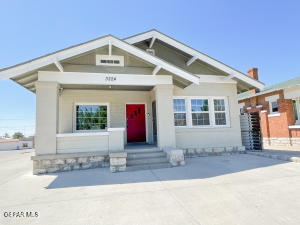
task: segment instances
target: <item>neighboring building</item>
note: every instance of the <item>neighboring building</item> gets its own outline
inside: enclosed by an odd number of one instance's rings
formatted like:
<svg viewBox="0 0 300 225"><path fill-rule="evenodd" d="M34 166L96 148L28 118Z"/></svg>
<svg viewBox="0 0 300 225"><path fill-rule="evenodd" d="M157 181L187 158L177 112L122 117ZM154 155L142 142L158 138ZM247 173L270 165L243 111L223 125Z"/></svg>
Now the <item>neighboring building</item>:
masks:
<svg viewBox="0 0 300 225"><path fill-rule="evenodd" d="M33 148L33 138L31 137L29 138L11 139L0 139L0 150L16 150L25 149L29 149Z"/></svg>
<svg viewBox="0 0 300 225"><path fill-rule="evenodd" d="M214 59L155 30L151 30L122 40L109 35L78 45L52 53L12 67L2 69L1 73L4 80L9 78L36 94L36 155L33 159L34 163L35 173L42 173L48 171L67 170L107 165L96 161L114 157L123 159L110 160L110 163L119 163L123 165L119 170L125 170L127 143L138 142L156 145L159 150L167 151L169 161L183 157L171 157L172 149L185 149L210 152L215 152L242 150L237 94L255 88L261 89L264 85L260 82ZM119 151L123 154L108 154ZM182 150L175 153L181 154Z"/></svg>
<svg viewBox="0 0 300 225"><path fill-rule="evenodd" d="M300 77L296 77L296 78L273 85L265 88L260 91L252 90L238 95L240 108L242 113L249 113L260 112L261 129L263 137L263 148L272 148L289 147L286 149L300 149ZM254 68L248 71L250 76L258 80L258 73L256 68Z"/></svg>

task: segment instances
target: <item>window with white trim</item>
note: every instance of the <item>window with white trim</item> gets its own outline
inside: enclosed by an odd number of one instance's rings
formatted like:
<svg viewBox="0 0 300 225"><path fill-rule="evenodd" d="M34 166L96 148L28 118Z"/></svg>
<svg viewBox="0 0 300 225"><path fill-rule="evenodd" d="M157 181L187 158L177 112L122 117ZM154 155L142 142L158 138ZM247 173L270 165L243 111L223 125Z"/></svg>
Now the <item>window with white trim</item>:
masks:
<svg viewBox="0 0 300 225"><path fill-rule="evenodd" d="M92 104L77 104L79 105L75 105L76 115L75 122L76 120L76 131L101 130L105 130L108 126L108 105L106 104L98 104L100 105Z"/></svg>
<svg viewBox="0 0 300 225"><path fill-rule="evenodd" d="M178 97L173 99L174 109L174 121L176 127L192 127L199 128L222 127L226 127L230 126L229 111L228 105L228 101L226 97L207 97L209 96L201 97L196 96L194 97Z"/></svg>
<svg viewBox="0 0 300 225"><path fill-rule="evenodd" d="M293 110L295 122L296 125L300 125L300 99L293 99L292 102L293 106Z"/></svg>
<svg viewBox="0 0 300 225"><path fill-rule="evenodd" d="M277 101L274 101L270 102L271 109L271 113L277 113L278 111L278 105Z"/></svg>
<svg viewBox="0 0 300 225"><path fill-rule="evenodd" d="M192 124L193 126L197 126L210 125L209 112L208 99L191 99L191 106Z"/></svg>
<svg viewBox="0 0 300 225"><path fill-rule="evenodd" d="M187 125L186 120L186 103L185 99L173 99L174 114L174 118L175 126L185 126Z"/></svg>
<svg viewBox="0 0 300 225"><path fill-rule="evenodd" d="M215 121L215 125L226 125L226 115L225 104L225 100L223 99L214 99L214 109Z"/></svg>

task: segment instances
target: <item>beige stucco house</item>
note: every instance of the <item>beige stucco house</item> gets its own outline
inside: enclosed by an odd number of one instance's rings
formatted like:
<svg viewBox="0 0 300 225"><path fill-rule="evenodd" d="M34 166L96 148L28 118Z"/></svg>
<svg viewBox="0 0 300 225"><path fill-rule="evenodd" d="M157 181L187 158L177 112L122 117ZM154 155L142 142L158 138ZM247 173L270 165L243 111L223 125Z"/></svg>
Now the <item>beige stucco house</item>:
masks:
<svg viewBox="0 0 300 225"><path fill-rule="evenodd" d="M262 83L214 59L155 30L151 30L125 39L119 39L111 35L105 36L43 56L21 64L2 69L0 73L3 79L11 79L36 94L36 154L33 158L34 164L34 173L50 172L110 165L113 171L126 169L126 164L130 166L131 160L138 159L138 154L144 152L138 164L151 162L144 159L165 157L173 165L183 164L183 152L216 152L242 150L237 94L254 88L263 89ZM134 145L130 143L142 143L146 145ZM166 163L160 159L156 163Z"/></svg>

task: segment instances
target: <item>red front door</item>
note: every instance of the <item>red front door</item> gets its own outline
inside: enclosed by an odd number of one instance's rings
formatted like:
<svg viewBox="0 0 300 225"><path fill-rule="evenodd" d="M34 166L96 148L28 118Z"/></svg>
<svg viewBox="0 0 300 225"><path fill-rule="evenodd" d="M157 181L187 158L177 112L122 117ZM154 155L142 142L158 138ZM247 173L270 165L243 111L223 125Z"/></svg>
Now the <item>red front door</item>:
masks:
<svg viewBox="0 0 300 225"><path fill-rule="evenodd" d="M145 110L145 105L143 104L127 104L126 106L126 110L127 130L127 142L146 142L146 131Z"/></svg>

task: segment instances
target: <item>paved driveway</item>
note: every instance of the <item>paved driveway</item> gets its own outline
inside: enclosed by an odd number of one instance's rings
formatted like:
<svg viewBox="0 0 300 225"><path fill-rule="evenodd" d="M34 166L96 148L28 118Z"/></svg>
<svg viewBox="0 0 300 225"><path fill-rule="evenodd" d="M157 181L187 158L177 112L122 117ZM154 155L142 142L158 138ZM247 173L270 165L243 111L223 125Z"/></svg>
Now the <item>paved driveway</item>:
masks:
<svg viewBox="0 0 300 225"><path fill-rule="evenodd" d="M239 155L195 158L187 160L187 165L183 167L155 170L118 173L113 174L109 172L108 168L68 172L50 175L34 176L31 173L30 153L15 151L13 152L0 152L0 224L70 224L74 225L79 224L143 225L148 224L185 224L189 225L196 224L208 225L219 224L239 225L268 224L272 225L293 224L300 225L300 164L249 155ZM38 217L27 218L3 217L9 213L38 212Z"/></svg>

